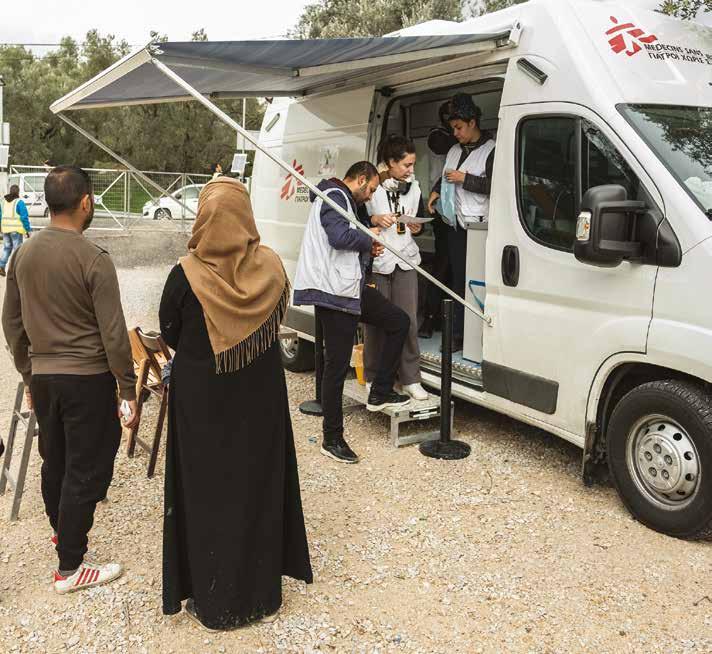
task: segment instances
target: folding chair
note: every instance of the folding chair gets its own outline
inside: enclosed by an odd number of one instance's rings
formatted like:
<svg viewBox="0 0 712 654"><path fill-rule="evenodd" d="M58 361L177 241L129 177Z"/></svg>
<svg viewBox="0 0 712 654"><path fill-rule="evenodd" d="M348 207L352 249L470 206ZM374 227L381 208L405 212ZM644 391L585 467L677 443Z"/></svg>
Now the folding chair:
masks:
<svg viewBox="0 0 712 654"><path fill-rule="evenodd" d="M127 443L127 455L133 458L136 444L150 454L147 475L150 479L154 475L167 408L168 398L168 388L163 385L161 378L161 371L164 364L171 360L170 351L159 334L151 332L144 332L138 327L130 331L134 361L138 368L137 377L137 387L138 409L141 414L145 400L153 394L159 401L159 411L157 424L152 443L148 443L138 437L138 428L131 429Z"/></svg>

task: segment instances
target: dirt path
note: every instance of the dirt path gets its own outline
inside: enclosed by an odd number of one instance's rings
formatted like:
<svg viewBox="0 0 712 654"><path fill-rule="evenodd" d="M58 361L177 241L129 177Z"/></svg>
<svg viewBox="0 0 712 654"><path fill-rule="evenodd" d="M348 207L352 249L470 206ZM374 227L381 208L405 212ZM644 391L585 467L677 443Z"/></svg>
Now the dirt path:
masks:
<svg viewBox="0 0 712 654"><path fill-rule="evenodd" d="M357 411L348 418L347 437L364 462L344 467L320 456L315 437L320 431L320 421L300 415L295 407L313 393L309 376L288 375L305 511L316 580L312 587L286 579L284 607L278 622L224 634L206 634L182 617L161 615L161 577L162 461L154 480L145 479L146 455L127 459L122 445L108 503L99 507L89 547L97 560L120 559L129 571L117 584L62 598L51 592L50 574L56 562L39 492L39 457L33 452L20 522L7 523L11 495L0 498L0 652L148 652L152 653L255 652L571 652L712 652L712 544L683 542L664 537L632 521L610 487L585 488L580 481L580 451L554 437L461 402L456 405L456 431L474 448L471 458L451 464L424 459L415 447L394 451L388 442L386 419ZM128 323L155 327L158 301L168 267L124 270L120 273ZM0 358L0 425L5 431L17 379L8 358ZM156 418L151 407L143 422L149 430Z"/></svg>

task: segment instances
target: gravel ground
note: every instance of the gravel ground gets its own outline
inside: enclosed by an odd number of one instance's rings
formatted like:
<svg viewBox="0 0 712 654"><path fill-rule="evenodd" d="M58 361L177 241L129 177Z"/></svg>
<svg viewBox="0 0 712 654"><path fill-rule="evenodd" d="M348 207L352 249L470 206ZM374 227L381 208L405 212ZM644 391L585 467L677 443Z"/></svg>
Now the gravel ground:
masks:
<svg viewBox="0 0 712 654"><path fill-rule="evenodd" d="M39 490L39 457L33 451L20 522L8 523L11 493L0 499L0 652L160 652L164 654L204 652L492 652L712 652L712 545L665 538L633 521L608 485L585 489L580 480L580 451L550 435L458 401L455 422L458 437L472 444L473 455L460 463L425 460L414 446L395 451L388 442L386 418L357 410L348 415L347 438L364 460L357 466L342 466L320 456L317 440L321 422L301 415L295 407L313 394L310 376L289 374L288 379L308 533L316 582L311 586L285 579L284 605L277 622L223 634L204 633L183 616L164 617L161 613L161 577L162 461L153 480L145 479L146 454L128 460L122 445L108 502L98 508L89 551L98 560L119 560L128 572L117 583L61 598L51 591L50 574L56 562ZM135 267L143 256L123 247L120 275L128 324L155 327L158 302L172 253L162 267ZM6 357L0 366L0 424L7 425L17 377ZM148 407L143 424L147 432L155 423L155 407Z"/></svg>

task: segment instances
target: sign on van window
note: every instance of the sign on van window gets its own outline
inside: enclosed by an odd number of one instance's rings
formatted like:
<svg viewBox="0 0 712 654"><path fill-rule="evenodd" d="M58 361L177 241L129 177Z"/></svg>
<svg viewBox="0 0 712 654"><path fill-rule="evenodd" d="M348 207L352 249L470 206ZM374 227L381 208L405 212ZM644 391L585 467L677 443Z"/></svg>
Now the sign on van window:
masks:
<svg viewBox="0 0 712 654"><path fill-rule="evenodd" d="M632 22L621 21L616 16L610 16L611 25L605 33L612 51L618 55L630 57L647 55L649 59L663 61L681 61L697 64L712 66L712 51L705 51L680 45L661 42L655 34L647 33L644 29Z"/></svg>

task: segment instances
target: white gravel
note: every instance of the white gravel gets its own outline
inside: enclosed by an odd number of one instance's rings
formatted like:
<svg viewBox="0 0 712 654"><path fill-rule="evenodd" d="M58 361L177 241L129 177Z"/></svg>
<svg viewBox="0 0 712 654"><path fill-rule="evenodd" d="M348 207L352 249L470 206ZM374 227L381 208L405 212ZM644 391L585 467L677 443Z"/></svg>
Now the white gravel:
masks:
<svg viewBox="0 0 712 654"><path fill-rule="evenodd" d="M98 507L89 553L98 560L119 560L128 572L118 583L62 598L51 591L50 578L56 561L39 491L39 457L33 451L20 522L8 523L11 492L0 499L0 652L146 653L241 652L422 652L426 653L573 652L712 652L712 544L674 541L633 522L610 487L585 488L580 481L580 451L546 434L479 408L457 403L455 426L459 437L472 444L473 454L461 463L425 460L414 446L396 451L389 445L386 418L357 410L347 417L347 439L364 460L357 466L342 466L319 455L320 420L300 415L296 407L313 393L310 375L288 375L306 518L316 582L311 586L285 579L283 608L277 622L223 634L204 633L183 616L165 617L161 612L162 459L154 479L145 479L146 454L128 460L122 445L108 502ZM119 271L128 323L156 328L158 300L169 265ZM0 366L0 425L7 425L17 377L6 357ZM155 407L149 407L143 421L145 431L155 425Z"/></svg>

